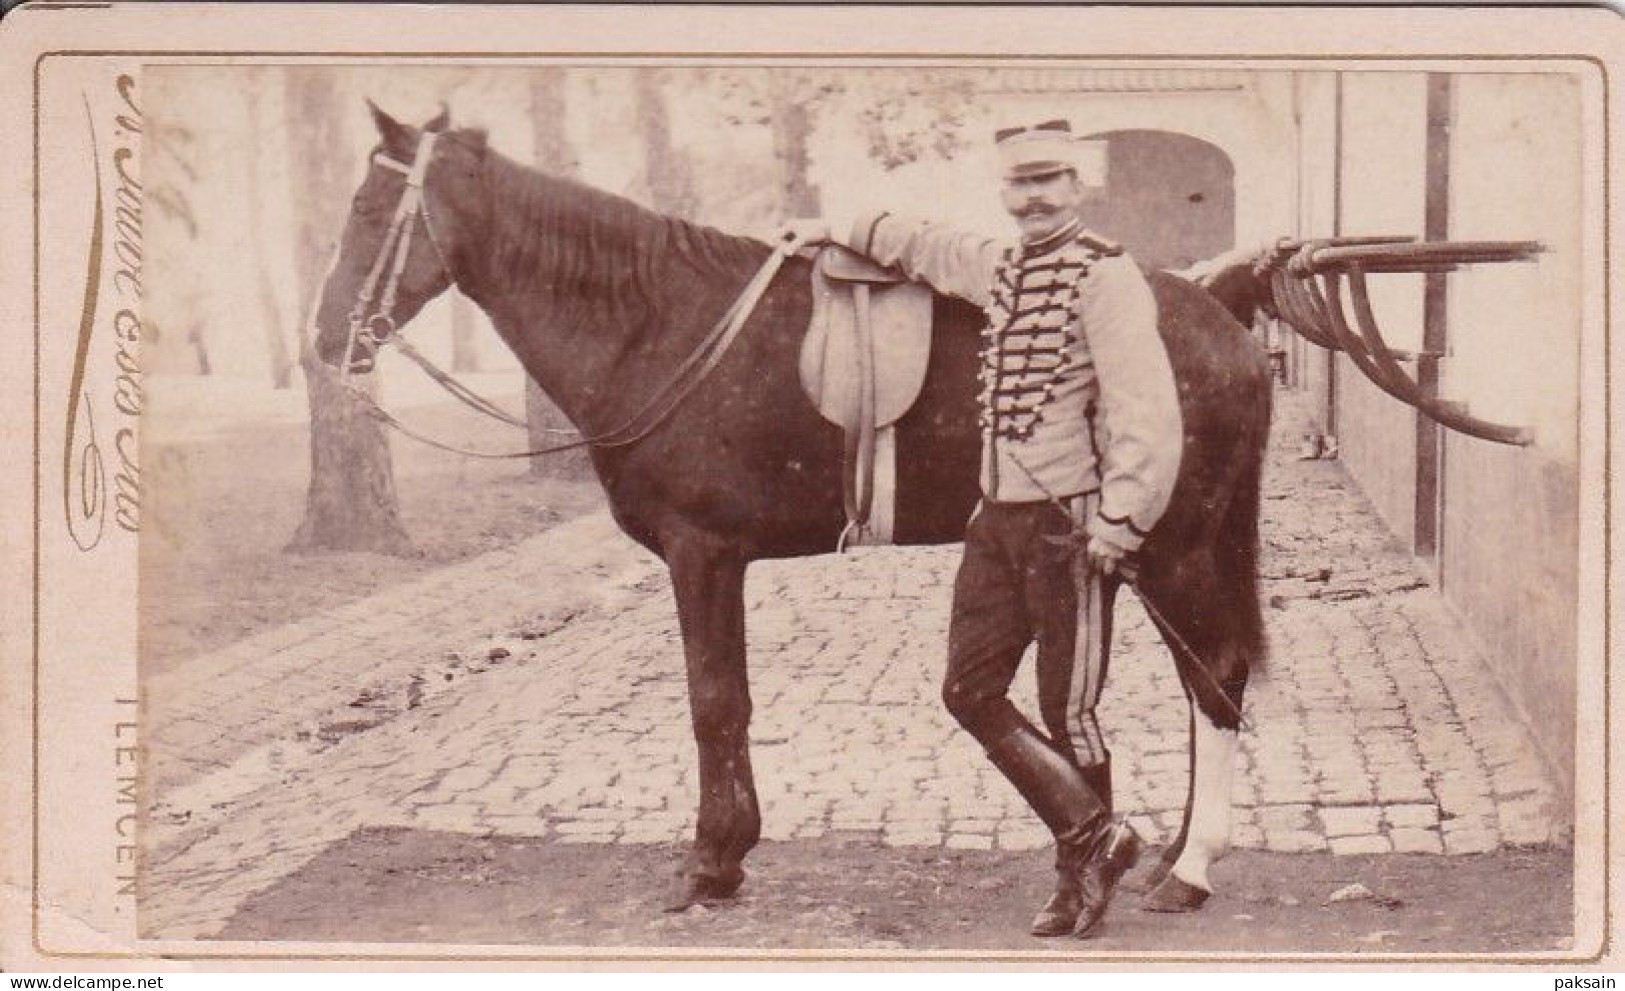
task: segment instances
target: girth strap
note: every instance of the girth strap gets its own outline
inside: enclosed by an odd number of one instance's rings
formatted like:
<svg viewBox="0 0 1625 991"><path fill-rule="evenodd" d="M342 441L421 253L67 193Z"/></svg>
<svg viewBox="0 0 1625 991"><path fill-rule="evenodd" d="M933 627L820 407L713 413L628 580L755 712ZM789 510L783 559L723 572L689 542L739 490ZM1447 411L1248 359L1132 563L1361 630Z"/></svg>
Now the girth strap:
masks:
<svg viewBox="0 0 1625 991"><path fill-rule="evenodd" d="M862 535L869 529L874 491L874 474L876 442L875 377L873 346L873 331L870 307L870 287L863 282L853 285L856 316L858 380L858 410L856 422L847 425L843 445L843 486L844 506L849 531Z"/></svg>

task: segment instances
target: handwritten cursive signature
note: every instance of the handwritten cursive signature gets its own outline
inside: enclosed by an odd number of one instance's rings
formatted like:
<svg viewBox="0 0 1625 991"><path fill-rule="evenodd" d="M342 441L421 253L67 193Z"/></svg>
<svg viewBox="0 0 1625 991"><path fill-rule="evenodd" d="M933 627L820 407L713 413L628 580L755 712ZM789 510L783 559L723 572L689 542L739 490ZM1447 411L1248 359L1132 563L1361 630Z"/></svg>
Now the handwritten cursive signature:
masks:
<svg viewBox="0 0 1625 991"><path fill-rule="evenodd" d="M95 406L86 381L100 309L102 272L106 245L106 210L103 197L102 163L88 97L85 102L94 177L94 198L84 296L69 387L63 469L64 512L70 536L82 551L90 551L100 543L106 529L109 489L104 453L97 436ZM120 529L133 533L139 531L141 484L134 420L142 414L143 396L139 353L142 244L141 229L142 186L128 168L136 152L126 145L114 151L113 164L119 181L115 193L113 256L117 266L111 281L124 303L111 320L115 339L113 407L127 421L114 432L113 448L117 461L112 480L113 522ZM115 129L124 136L141 134L141 115L134 98L135 79L121 74L115 84L124 106L115 118Z"/></svg>

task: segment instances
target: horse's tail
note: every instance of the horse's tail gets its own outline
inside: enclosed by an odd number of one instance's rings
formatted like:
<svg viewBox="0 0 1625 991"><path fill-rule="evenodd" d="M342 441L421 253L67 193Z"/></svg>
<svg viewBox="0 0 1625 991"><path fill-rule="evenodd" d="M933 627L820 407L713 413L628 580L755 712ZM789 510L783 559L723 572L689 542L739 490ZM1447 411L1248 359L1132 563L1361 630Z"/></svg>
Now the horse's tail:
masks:
<svg viewBox="0 0 1625 991"><path fill-rule="evenodd" d="M1205 669L1199 676L1181 671L1194 703L1215 726L1232 731L1240 726L1242 699L1249 678L1263 670L1267 657L1267 640L1260 597L1260 538L1259 519L1262 503L1263 445L1269 422L1270 392L1267 383L1258 393L1256 416L1261 436L1246 439L1237 452L1245 457L1233 477L1235 485L1218 526L1219 541L1208 558L1210 566L1207 604L1183 615L1193 635L1185 637L1192 651L1181 660Z"/></svg>
<svg viewBox="0 0 1625 991"><path fill-rule="evenodd" d="M1252 455L1239 474L1237 486L1227 510L1227 517L1222 530L1233 543L1228 553L1220 555L1220 587L1232 592L1230 615L1234 624L1227 645L1235 655L1219 661L1221 679L1238 678L1261 670L1266 661L1268 649L1260 597L1260 538L1259 523L1262 507L1264 452L1271 416L1271 389L1267 378L1258 393L1259 410L1253 421L1263 433L1244 447Z"/></svg>

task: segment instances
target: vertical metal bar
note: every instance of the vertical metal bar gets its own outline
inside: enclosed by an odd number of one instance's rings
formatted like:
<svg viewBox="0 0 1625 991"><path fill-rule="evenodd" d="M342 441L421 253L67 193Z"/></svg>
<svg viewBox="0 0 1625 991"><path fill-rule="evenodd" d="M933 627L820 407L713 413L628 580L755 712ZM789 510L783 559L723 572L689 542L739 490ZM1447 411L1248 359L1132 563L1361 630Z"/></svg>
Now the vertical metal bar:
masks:
<svg viewBox="0 0 1625 991"><path fill-rule="evenodd" d="M1310 214L1308 184L1305 175L1308 167L1304 123L1303 102L1304 73L1295 71L1292 75L1292 108L1295 145L1295 166L1293 170L1294 190L1294 237L1300 239L1306 237L1306 227ZM1297 333L1282 334L1283 322L1278 311L1276 318L1272 321L1277 332L1290 348L1287 364L1287 385L1294 389L1301 389L1303 384L1306 344ZM1273 290L1266 286L1266 292L1273 294Z"/></svg>
<svg viewBox="0 0 1625 991"><path fill-rule="evenodd" d="M1424 236L1426 241L1443 241L1449 239L1449 167L1452 79L1448 73L1427 74ZM1436 421L1418 411L1415 421L1416 455L1414 517L1414 550L1417 555L1437 562L1441 546L1441 522L1444 492L1443 477L1444 435ZM1435 355L1444 353L1447 342L1447 285L1445 272L1428 272L1424 277L1424 308L1422 354L1417 361L1416 378L1421 395L1429 399L1438 397L1439 371Z"/></svg>

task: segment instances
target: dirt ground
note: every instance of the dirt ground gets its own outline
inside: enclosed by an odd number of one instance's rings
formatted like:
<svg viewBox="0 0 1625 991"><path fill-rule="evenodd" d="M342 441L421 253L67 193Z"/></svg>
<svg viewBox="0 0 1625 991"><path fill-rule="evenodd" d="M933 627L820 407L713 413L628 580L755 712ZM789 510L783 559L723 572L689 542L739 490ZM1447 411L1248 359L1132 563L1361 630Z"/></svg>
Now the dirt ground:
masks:
<svg viewBox="0 0 1625 991"><path fill-rule="evenodd" d="M1217 893L1201 911L1183 916L1140 912L1137 893L1121 890L1102 934L1090 942L1026 937L1025 925L1053 879L1046 854L884 847L865 834L788 843L765 843L749 857L747 884L733 901L673 915L659 909L683 850L677 845L609 846L404 830L365 830L351 835L272 888L246 901L220 936L228 939L402 941L613 947L804 949L853 951L946 950L1068 954L1199 953L1485 954L1569 948L1572 912L1572 865L1566 850L1533 850L1458 857L1387 855L1361 858L1235 851L1214 869ZM1331 894L1358 882L1371 897L1330 903ZM1131 886L1149 865L1149 857L1127 881Z"/></svg>
<svg viewBox="0 0 1625 991"><path fill-rule="evenodd" d="M1511 851L1467 857L1289 855L1237 850L1214 870L1219 893L1200 913L1174 916L1143 913L1133 892L1121 893L1101 937L1087 942L1030 939L1024 928L1051 881L1047 854L884 847L870 833L761 845L746 864L751 875L737 900L672 916L660 910L683 852L678 845L597 845L405 830L362 830L243 904L219 936L230 939L528 944L563 947L669 947L683 950L948 951L1000 955L1055 953L1076 958L1148 953L1310 953L1401 954L1526 952L1569 948L1573 912L1571 852L1562 850ZM165 665L526 537L602 505L602 496L581 455L548 461L541 476L513 463L473 461L396 440L394 454L402 511L419 553L402 558L355 554L291 555L282 551L302 515L308 460L306 427L285 423L143 448L148 487L143 536L142 586L164 594L143 596L143 663ZM465 441L490 433L453 410L423 409L413 421L432 433ZM1330 903L1331 894L1358 881L1370 896Z"/></svg>
<svg viewBox="0 0 1625 991"><path fill-rule="evenodd" d="M145 495L141 587L163 593L142 595L142 657L153 671L260 631L365 596L459 560L521 540L605 504L585 456L574 452L541 461L542 474L533 474L527 462L476 460L438 451L398 437L391 441L402 516L417 553L407 557L352 553L301 555L283 552L302 518L308 481L308 426L290 424L239 429L176 443L144 444ZM411 422L431 435L490 448L514 442L517 432L450 407L411 410ZM514 395L504 405L520 409L522 401Z"/></svg>

